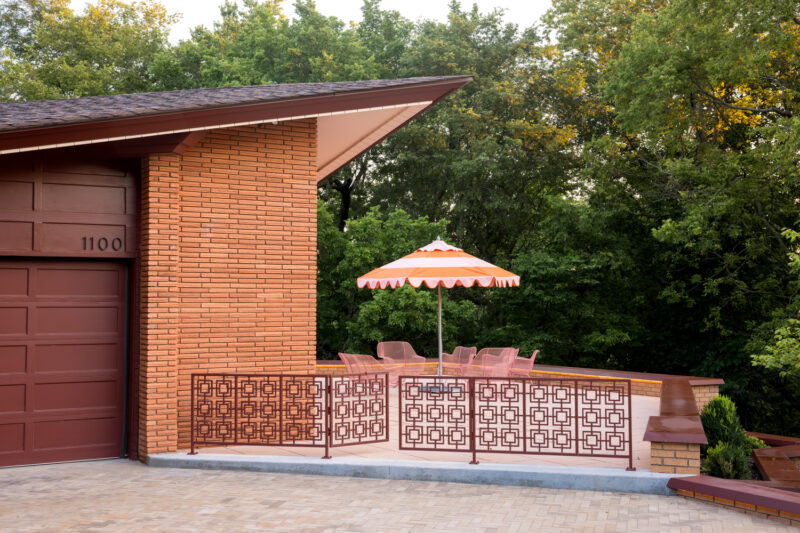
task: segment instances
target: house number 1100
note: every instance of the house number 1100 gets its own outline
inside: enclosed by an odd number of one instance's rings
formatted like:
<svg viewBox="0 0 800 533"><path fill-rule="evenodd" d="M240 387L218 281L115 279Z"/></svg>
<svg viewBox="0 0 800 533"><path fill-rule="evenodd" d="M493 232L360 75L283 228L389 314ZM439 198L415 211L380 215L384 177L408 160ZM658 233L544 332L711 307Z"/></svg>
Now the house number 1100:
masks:
<svg viewBox="0 0 800 533"><path fill-rule="evenodd" d="M82 237L83 251L91 251L95 250L104 251L109 250L109 246L113 251L119 251L122 247L122 243L121 239L117 237L110 240L108 238L104 237L97 238L84 236Z"/></svg>

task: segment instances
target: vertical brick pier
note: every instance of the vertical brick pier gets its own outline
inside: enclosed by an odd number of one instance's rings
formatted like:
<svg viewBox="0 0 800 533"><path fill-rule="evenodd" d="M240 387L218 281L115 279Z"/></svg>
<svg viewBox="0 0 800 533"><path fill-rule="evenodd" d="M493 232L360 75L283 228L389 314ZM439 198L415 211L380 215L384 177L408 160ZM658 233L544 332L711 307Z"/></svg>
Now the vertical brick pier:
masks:
<svg viewBox="0 0 800 533"><path fill-rule="evenodd" d="M316 275L316 118L206 131L201 140L181 154L154 154L144 159L142 173L141 297L140 456L188 447L190 434L190 377L193 372L261 372L312 373L315 367Z"/></svg>
<svg viewBox="0 0 800 533"><path fill-rule="evenodd" d="M691 384L688 379L667 379L662 382L659 416L650 417L643 440L651 442L651 471L660 473L693 474L700 474L700 445L708 443L700 420L697 401Z"/></svg>

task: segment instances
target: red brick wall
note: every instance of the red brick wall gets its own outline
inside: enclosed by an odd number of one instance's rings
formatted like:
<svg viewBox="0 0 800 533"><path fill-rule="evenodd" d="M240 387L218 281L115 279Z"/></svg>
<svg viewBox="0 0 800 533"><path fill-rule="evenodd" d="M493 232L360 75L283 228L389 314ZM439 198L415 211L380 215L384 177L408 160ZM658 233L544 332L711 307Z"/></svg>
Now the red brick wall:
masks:
<svg viewBox="0 0 800 533"><path fill-rule="evenodd" d="M176 415L177 399L177 352L176 343L178 336L177 289L178 230L177 223L179 219L178 203L180 160L178 155L161 155L143 159L141 197L141 253L139 399L139 456L145 458L146 454L174 449L177 427Z"/></svg>
<svg viewBox="0 0 800 533"><path fill-rule="evenodd" d="M181 155L156 155L144 160L142 196L142 273L141 418L140 447L142 455L185 448L189 443L190 374L195 371L313 373L315 362L316 207L316 122L312 119L267 125L208 131L201 142Z"/></svg>

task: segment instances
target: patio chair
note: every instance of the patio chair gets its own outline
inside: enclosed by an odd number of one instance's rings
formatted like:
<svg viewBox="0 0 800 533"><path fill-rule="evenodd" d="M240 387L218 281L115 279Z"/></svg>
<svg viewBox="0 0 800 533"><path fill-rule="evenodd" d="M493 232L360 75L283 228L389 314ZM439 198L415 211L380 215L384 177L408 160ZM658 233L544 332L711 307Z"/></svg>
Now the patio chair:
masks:
<svg viewBox="0 0 800 533"><path fill-rule="evenodd" d="M461 376L465 375L465 374L476 355L476 347L469 347L457 346L454 350L452 354L448 353L443 353L442 355L444 364L447 370L446 374Z"/></svg>
<svg viewBox="0 0 800 533"><path fill-rule="evenodd" d="M533 368L535 360L540 351L539 350L535 350L529 358L519 357L515 357L512 365L509 370L510 375L515 375L529 377Z"/></svg>
<svg viewBox="0 0 800 533"><path fill-rule="evenodd" d="M517 348L485 348L480 350L471 364L468 368L467 375L479 377L508 377L510 368L519 351Z"/></svg>
<svg viewBox="0 0 800 533"><path fill-rule="evenodd" d="M381 370L381 363L373 357L369 355L361 354L339 353L339 357L345 364L348 374L361 374L376 373Z"/></svg>
<svg viewBox="0 0 800 533"><path fill-rule="evenodd" d="M377 343L377 351L378 357L383 360L384 370L389 373L390 381L390 385L395 387L399 384L399 375L418 375L424 373L424 365L426 361L424 357L417 355L413 348L408 342L400 341L389 341Z"/></svg>

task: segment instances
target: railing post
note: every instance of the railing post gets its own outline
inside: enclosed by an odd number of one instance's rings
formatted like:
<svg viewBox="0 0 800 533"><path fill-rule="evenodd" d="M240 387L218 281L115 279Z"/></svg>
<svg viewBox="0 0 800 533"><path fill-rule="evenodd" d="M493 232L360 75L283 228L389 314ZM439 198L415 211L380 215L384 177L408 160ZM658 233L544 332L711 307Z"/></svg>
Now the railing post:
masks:
<svg viewBox="0 0 800 533"><path fill-rule="evenodd" d="M284 409L283 396L283 387L284 389L283 375L279 375L278 378L278 394L278 413L279 417L278 434L278 444L283 446L283 432L284 434L283 425L283 413Z"/></svg>
<svg viewBox="0 0 800 533"><path fill-rule="evenodd" d="M579 383L577 379L574 382L574 387L573 391L574 395L574 410L573 415L575 422L575 433L574 437L575 441L575 453L576 455L580 453L579 442L580 442L579 435L579 419L578 415L579 409L579 402L578 391Z"/></svg>
<svg viewBox="0 0 800 533"><path fill-rule="evenodd" d="M388 374L384 372L382 382L385 393L385 414L386 412L385 421L386 441L390 440L390 424L389 391Z"/></svg>
<svg viewBox="0 0 800 533"><path fill-rule="evenodd" d="M627 379L627 391L628 413L627 421L628 425L628 443L629 461L629 465L626 471L635 471L636 469L633 465L633 451L632 428L632 408L631 381Z"/></svg>
<svg viewBox="0 0 800 533"><path fill-rule="evenodd" d="M239 429L238 422L239 409L238 392L238 374L233 376L234 378L234 403L233 407L234 411L234 425L233 429L234 435L234 445L238 444Z"/></svg>
<svg viewBox="0 0 800 533"><path fill-rule="evenodd" d="M190 430L191 434L190 439L191 451L190 449L189 455L193 455L197 454L195 447L195 437L196 415L196 400L195 396L196 394L195 390L196 384L196 375L192 373L191 378L191 411L190 422L191 426Z"/></svg>
<svg viewBox="0 0 800 533"><path fill-rule="evenodd" d="M325 451L323 459L331 459L330 448L332 437L332 376L326 375L324 380L325 384L325 404L324 423L325 427L324 431L325 435Z"/></svg>
<svg viewBox="0 0 800 533"><path fill-rule="evenodd" d="M469 464L479 464L476 454L476 444L475 440L476 436L475 409L475 385L476 379L472 376L469 380L469 392L468 390L469 398L470 420L470 449L472 453L472 459Z"/></svg>
<svg viewBox="0 0 800 533"><path fill-rule="evenodd" d="M521 379L522 399L522 433L523 453L528 453L527 438L527 391L530 390L531 377L526 377Z"/></svg>
<svg viewBox="0 0 800 533"><path fill-rule="evenodd" d="M402 376L398 376L398 446L399 449L403 449L403 439L404 435L403 426L403 399L404 389ZM387 394L388 396L389 379L387 373ZM388 402L387 404L387 413L389 409Z"/></svg>

